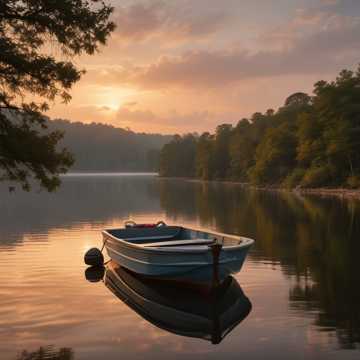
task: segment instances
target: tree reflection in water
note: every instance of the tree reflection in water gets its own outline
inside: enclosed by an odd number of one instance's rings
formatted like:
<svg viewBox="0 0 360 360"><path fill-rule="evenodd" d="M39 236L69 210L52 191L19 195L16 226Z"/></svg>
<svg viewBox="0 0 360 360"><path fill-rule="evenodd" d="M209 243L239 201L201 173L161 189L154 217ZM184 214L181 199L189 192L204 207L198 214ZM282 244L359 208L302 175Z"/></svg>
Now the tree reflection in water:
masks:
<svg viewBox="0 0 360 360"><path fill-rule="evenodd" d="M17 356L16 360L74 360L74 351L70 348L64 348L56 349L51 345L47 345L49 346L41 347L35 351L30 352L26 350L24 350Z"/></svg>
<svg viewBox="0 0 360 360"><path fill-rule="evenodd" d="M279 264L284 274L289 278L293 279L289 295L289 307L298 311L316 313L316 325L323 330L335 330L341 348L354 348L360 346L360 264L359 258L360 250L360 201L316 196L303 196L284 192L280 193L250 190L237 185L214 183L183 182L162 180L160 184L161 205L169 217L186 219L195 216L202 226L215 227L220 231L252 237L256 239L255 247L249 256L253 261L263 261Z"/></svg>

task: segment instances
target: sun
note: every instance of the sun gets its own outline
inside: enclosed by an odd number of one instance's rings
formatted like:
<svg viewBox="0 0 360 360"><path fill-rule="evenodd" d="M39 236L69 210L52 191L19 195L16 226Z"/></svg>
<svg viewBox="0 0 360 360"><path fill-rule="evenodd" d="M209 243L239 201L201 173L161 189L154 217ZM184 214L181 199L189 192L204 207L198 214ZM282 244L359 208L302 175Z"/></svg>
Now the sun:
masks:
<svg viewBox="0 0 360 360"><path fill-rule="evenodd" d="M118 111L121 105L121 103L117 102L103 102L97 106L104 110L111 111Z"/></svg>
<svg viewBox="0 0 360 360"><path fill-rule="evenodd" d="M97 106L114 112L119 110L120 107L130 99L134 95L134 91L127 89L115 87L107 87L101 89L96 96L96 100Z"/></svg>

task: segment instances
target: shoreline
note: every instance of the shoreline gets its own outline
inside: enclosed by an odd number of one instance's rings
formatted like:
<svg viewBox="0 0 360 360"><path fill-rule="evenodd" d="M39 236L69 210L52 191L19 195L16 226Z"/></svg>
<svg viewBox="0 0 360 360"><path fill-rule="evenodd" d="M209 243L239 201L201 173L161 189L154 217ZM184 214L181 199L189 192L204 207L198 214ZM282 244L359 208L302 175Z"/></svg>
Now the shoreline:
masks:
<svg viewBox="0 0 360 360"><path fill-rule="evenodd" d="M230 180L203 180L194 178L180 177L172 177L158 176L160 179L183 180L191 182L204 183L219 183L224 184L235 185L254 190L272 192L282 192L291 193L295 195L307 195L328 196L344 198L356 198L360 199L360 189L334 188L297 188L291 189L273 186L256 186L249 183L241 182Z"/></svg>
<svg viewBox="0 0 360 360"><path fill-rule="evenodd" d="M73 172L68 172L64 174L60 174L60 177L64 177L62 178L69 177L104 177L123 176L158 176L158 172L106 172L102 172L88 171L90 172L82 171L75 171Z"/></svg>

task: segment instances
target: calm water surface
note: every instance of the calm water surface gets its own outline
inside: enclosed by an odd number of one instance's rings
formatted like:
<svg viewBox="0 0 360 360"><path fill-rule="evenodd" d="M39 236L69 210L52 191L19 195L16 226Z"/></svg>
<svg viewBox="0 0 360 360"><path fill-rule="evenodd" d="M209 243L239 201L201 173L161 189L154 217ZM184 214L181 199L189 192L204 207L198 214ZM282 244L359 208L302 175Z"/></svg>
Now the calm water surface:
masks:
<svg viewBox="0 0 360 360"><path fill-rule="evenodd" d="M8 193L5 188L1 189L0 212L0 356L2 360L15 359L23 351L34 352L43 346L48 354L64 347L62 359L67 359L66 353L72 351L75 359L226 359L360 359L360 201L249 191L235 185L198 183L173 180L161 180L153 176L77 176L65 177L62 188L56 194L36 193ZM167 222L211 229L255 238L256 242L242 271L235 277L252 304L251 313L216 346L209 341L175 335L149 323L116 297L102 282L92 283L86 281L84 274L83 254L89 247L101 245L101 229L120 226L129 218L141 222L150 222L163 219Z"/></svg>

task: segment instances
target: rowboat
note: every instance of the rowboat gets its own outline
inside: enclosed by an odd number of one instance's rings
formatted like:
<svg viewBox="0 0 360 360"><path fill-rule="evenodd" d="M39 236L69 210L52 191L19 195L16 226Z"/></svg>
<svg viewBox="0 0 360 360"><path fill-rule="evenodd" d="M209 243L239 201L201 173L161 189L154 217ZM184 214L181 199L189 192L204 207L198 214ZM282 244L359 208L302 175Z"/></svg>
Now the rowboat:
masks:
<svg viewBox="0 0 360 360"><path fill-rule="evenodd" d="M180 226L169 226L161 222L157 224L144 224L126 223L124 228L103 230L103 244L110 258L122 266L133 272L147 276L182 282L200 283L204 284L215 282L220 283L230 275L240 271L250 248L254 240L244 237L193 229Z"/></svg>
<svg viewBox="0 0 360 360"><path fill-rule="evenodd" d="M207 296L192 290L165 285L164 283L145 278L138 274L133 273L113 262L106 265L104 283L115 295L139 315L157 327L177 335L204 339L217 344L248 316L251 310L251 304L238 283L233 277L228 277L221 286Z"/></svg>

